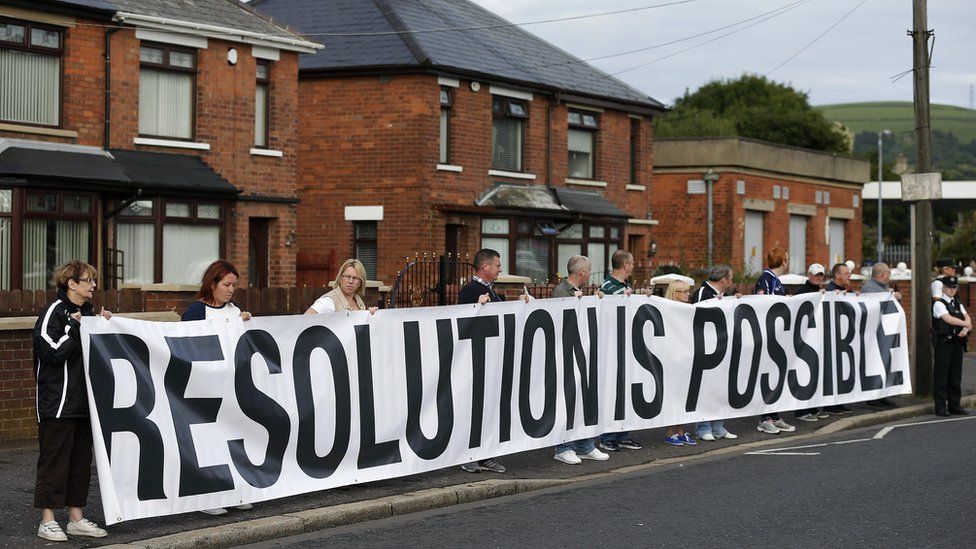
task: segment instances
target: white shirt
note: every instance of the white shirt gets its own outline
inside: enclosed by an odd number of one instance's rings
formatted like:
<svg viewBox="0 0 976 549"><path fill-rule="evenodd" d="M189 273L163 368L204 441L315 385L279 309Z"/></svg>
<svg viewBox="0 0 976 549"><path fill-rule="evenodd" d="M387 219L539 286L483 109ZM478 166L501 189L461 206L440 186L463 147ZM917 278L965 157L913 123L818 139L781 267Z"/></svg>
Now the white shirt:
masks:
<svg viewBox="0 0 976 549"><path fill-rule="evenodd" d="M947 301L944 296L940 296L939 301L935 302L933 306L933 318L940 318L949 312L946 305ZM960 302L959 306L959 310L965 315L966 311L964 307Z"/></svg>
<svg viewBox="0 0 976 549"><path fill-rule="evenodd" d="M333 313L337 310L334 302L332 298L326 295L322 295L309 307L318 313Z"/></svg>
<svg viewBox="0 0 976 549"><path fill-rule="evenodd" d="M943 294L943 284L940 280L936 279L931 284L931 294L933 299L940 299Z"/></svg>

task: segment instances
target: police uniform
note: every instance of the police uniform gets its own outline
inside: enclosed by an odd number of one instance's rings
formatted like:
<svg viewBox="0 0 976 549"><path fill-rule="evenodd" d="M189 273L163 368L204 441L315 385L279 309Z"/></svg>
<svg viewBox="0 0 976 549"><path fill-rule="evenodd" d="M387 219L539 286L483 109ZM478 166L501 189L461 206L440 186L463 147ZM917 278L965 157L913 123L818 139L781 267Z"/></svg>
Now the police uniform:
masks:
<svg viewBox="0 0 976 549"><path fill-rule="evenodd" d="M951 298L943 294L934 302L932 307L933 339L935 346L935 357L933 387L933 393L936 415L946 416L951 413L964 415L968 413L960 406L962 365L964 338L958 337L963 328L946 323L942 318L947 313L957 319L964 320L966 316L965 308L955 297ZM953 275L940 278L943 287L958 286L958 280Z"/></svg>

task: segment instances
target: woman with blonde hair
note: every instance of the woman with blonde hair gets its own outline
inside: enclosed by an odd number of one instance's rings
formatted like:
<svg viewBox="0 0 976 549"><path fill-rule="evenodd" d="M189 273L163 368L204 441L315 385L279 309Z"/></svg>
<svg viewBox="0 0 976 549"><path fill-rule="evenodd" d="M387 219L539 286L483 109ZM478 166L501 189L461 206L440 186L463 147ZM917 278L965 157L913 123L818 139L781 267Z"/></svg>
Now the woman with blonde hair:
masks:
<svg viewBox="0 0 976 549"><path fill-rule="evenodd" d="M366 273L363 264L357 259L347 259L340 267L331 291L318 298L304 314L314 314L366 310L375 313L376 307L366 307L363 300L365 295Z"/></svg>
<svg viewBox="0 0 976 549"><path fill-rule="evenodd" d="M108 532L83 516L90 485L93 445L80 333L81 316L95 316L91 302L97 282L97 270L84 261L71 261L56 270L53 277L58 297L39 314L33 333L34 371L36 382L36 405L39 449L33 505L41 510L41 522L37 531L37 536L50 541L67 541L67 535L97 538L105 537ZM67 506L69 520L64 531L55 519L54 510ZM111 313L103 308L100 314L106 319L111 318Z"/></svg>
<svg viewBox="0 0 976 549"><path fill-rule="evenodd" d="M688 303L691 295L691 287L688 283L681 280L675 280L668 285L665 294L665 299ZM671 426L667 428L665 443L676 446L686 445L693 446L697 443L689 434L685 432L683 426Z"/></svg>

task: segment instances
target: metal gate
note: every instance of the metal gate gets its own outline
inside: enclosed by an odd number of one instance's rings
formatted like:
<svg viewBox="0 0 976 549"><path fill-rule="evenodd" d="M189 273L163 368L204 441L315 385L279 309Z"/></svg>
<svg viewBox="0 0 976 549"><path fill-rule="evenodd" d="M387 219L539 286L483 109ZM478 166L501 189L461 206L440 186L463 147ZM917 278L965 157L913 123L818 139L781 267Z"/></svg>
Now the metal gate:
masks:
<svg viewBox="0 0 976 549"><path fill-rule="evenodd" d="M437 255L426 253L422 255L415 255L413 259L407 258L407 263L399 273L392 288L388 305L392 308L399 308L456 304L459 291L470 279L476 270L466 256L462 257L453 254Z"/></svg>

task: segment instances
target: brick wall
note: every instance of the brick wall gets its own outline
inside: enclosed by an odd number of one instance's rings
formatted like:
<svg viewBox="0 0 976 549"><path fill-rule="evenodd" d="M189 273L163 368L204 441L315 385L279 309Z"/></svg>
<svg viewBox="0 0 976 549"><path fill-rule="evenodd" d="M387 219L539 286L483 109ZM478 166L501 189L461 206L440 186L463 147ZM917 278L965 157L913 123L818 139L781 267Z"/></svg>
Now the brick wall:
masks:
<svg viewBox="0 0 976 549"><path fill-rule="evenodd" d="M16 330L4 331L0 330L0 393L0 440L11 440L35 437L37 432L35 405L34 401L35 387L32 368L32 334L30 330Z"/></svg>
<svg viewBox="0 0 976 549"><path fill-rule="evenodd" d="M302 106L299 147L299 229L300 271L320 269L329 256L341 261L353 254L353 222L345 220L344 206L384 206L384 219L378 222L378 279L391 284L405 257L418 252L444 252L446 224L463 226L459 251L472 254L480 247L479 215L445 211L445 206L472 207L494 182L566 186L567 160L567 105L551 105L548 97L537 93L529 103L529 117L525 124L524 171L537 177L532 181L487 175L491 165L492 97L486 84L475 93L466 80L451 91L449 164L464 168L461 173L436 169L439 157L439 85L434 75L395 75L301 79L298 98ZM607 110L601 114L596 146L596 179L607 183L604 194L633 217L646 219L649 206L652 126L646 118L641 122L641 156L639 182L648 185L648 191L627 191L626 186L630 181L630 119L627 113ZM646 225L627 226L632 234L647 235ZM547 171L547 127L551 127L549 141L551 179Z"/></svg>
<svg viewBox="0 0 976 549"><path fill-rule="evenodd" d="M243 191L243 196L256 195L287 199L296 199L298 118L298 54L281 50L279 61L271 62L268 148L284 152L282 158L252 155L249 150L254 146L255 74L256 59L251 55L251 45L209 38L208 49L197 50L197 72L195 80L195 141L210 144L210 151L136 145L132 140L138 136L139 112L139 42L132 27L123 27L111 37L111 147L124 149L199 156L222 177ZM61 130L77 131L78 137L61 137L24 132L0 131L0 137L60 142L102 147L104 142L104 122L105 72L104 57L105 21L78 19L77 26L65 29L62 88L63 108ZM294 205L271 202L240 201L233 204L225 219L225 257L240 267L248 265L249 217L270 218L269 285L294 286L297 246L286 246L285 242L291 232L297 230L298 212ZM239 52L237 65L227 63L227 52L231 47ZM248 285L246 268L241 268L242 284Z"/></svg>
<svg viewBox="0 0 976 549"><path fill-rule="evenodd" d="M713 263L729 263L738 273L743 268L747 252L744 248L746 199L773 201L775 211L763 213L763 256L773 247L789 248L790 203L815 207L815 214L807 217L806 250L805 264L820 262L829 269L833 262L829 260L828 245L825 231L829 207L843 208L854 211L854 219L845 220L845 260L850 259L860 266L861 256L862 209L853 206L854 196L860 196L860 190L850 185L844 186L780 176L747 174L730 171L721 173L713 189ZM688 180L702 179L701 172L690 173L656 173L654 180L654 192L651 199L654 216L660 223L653 234L658 246L655 261L659 264L674 264L682 266L688 272L704 268L707 262L707 198L705 194L687 194ZM789 199L773 199L773 186L789 187ZM815 194L819 192L830 192L830 204L816 204ZM743 196L737 193L737 181L744 181L746 192ZM764 256L759 262L765 265Z"/></svg>

